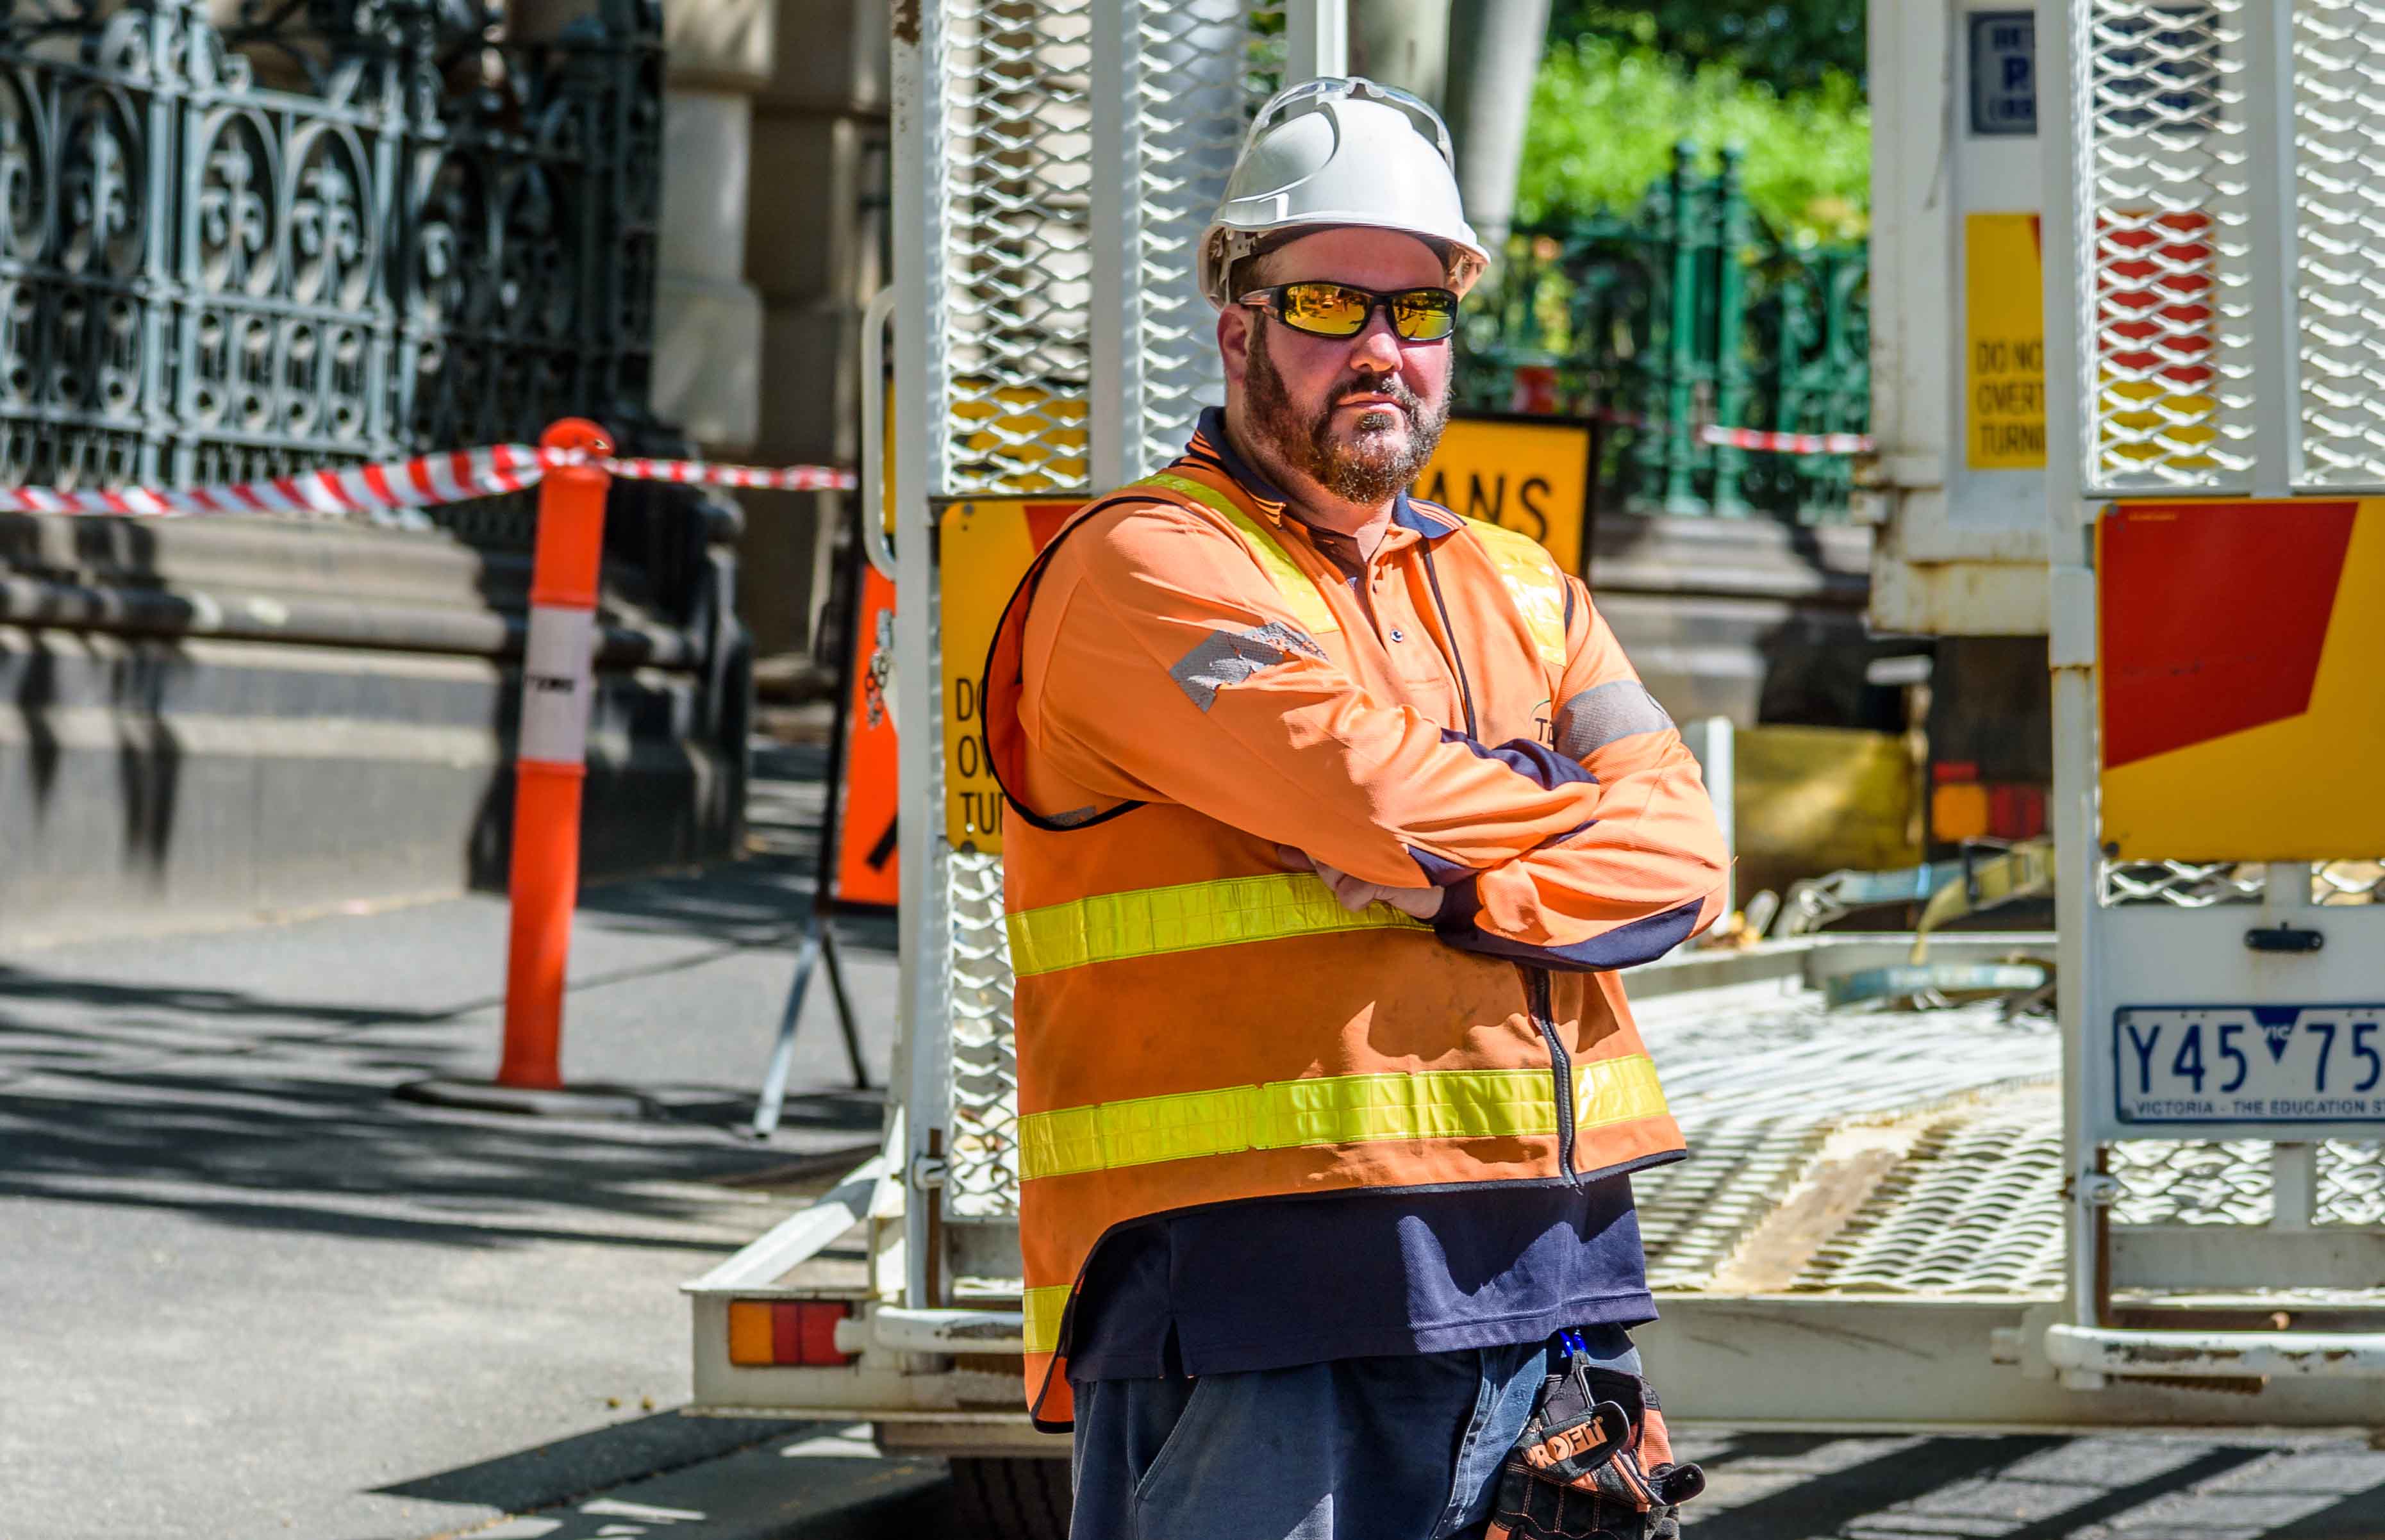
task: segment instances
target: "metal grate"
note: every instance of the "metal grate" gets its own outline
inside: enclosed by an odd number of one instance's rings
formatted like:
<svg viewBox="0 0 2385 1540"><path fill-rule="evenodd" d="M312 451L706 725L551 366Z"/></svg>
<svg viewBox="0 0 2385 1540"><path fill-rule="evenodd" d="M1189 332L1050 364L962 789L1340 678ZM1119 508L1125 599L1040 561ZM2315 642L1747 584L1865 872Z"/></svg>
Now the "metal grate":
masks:
<svg viewBox="0 0 2385 1540"><path fill-rule="evenodd" d="M1636 1174L1632 1179L1637 1218L1652 1290L1701 1290L1795 1183L1827 1136L1828 1127L1806 1118L1725 1117L1684 1123L1692 1159Z"/></svg>
<svg viewBox="0 0 2385 1540"><path fill-rule="evenodd" d="M2313 868L2313 899L2320 904L2354 904L2385 901L2385 863L2371 861L2338 861Z"/></svg>
<svg viewBox="0 0 2385 1540"><path fill-rule="evenodd" d="M1017 1071L1011 1011L1012 977L1004 913L999 857L955 853L946 857L947 901L951 940L949 991L951 1031L946 1211L955 1218L989 1219L1015 1212L1017 1197Z"/></svg>
<svg viewBox="0 0 2385 1540"><path fill-rule="evenodd" d="M2265 1224L2273 1212L2269 1142L2261 1140L2207 1141L2130 1140L2105 1146L2106 1168L2121 1188L2111 1217L2118 1224Z"/></svg>
<svg viewBox="0 0 2385 1540"><path fill-rule="evenodd" d="M2371 169L2377 143L2385 134L2385 81L2376 64L2385 54L2385 5L2305 0L2293 6L2295 190L2300 259L2297 288L2304 462L2302 480L2323 487L2385 484L2385 267L2376 237L2385 223L2385 192Z"/></svg>
<svg viewBox="0 0 2385 1540"><path fill-rule="evenodd" d="M2320 1146L2313 1222L2320 1225L2385 1226L2385 1142L2332 1141Z"/></svg>
<svg viewBox="0 0 2385 1540"><path fill-rule="evenodd" d="M2250 230L2241 0L2092 0L2072 8L2081 155L2075 217L2086 288L2079 297L2082 320L2087 485L2096 491L2240 488L2253 466L2249 240L2275 235Z"/></svg>
<svg viewBox="0 0 2385 1540"><path fill-rule="evenodd" d="M1130 476L1179 453L1199 407L1218 391L1208 308L1192 284L1193 255L1251 112L1280 73L1280 6L1233 0L1143 0L1130 10L1131 68L1096 80L1093 0L945 0L938 6L929 86L947 152L930 174L931 218L945 255L941 282L930 284L929 371L945 416L931 484L948 495L1041 492L1083 487L1091 473L1090 440L1092 391L1096 205L1115 194L1101 179L1115 168L1132 190L1123 290L1134 357L1120 430ZM997 1220L1017 1212L1017 1077L1000 858L950 853L934 830L943 909L943 956L922 961L943 971L948 1014L945 1213L954 1219ZM1118 144L1097 144L1095 90L1128 90ZM940 787L927 796L932 819L942 819Z"/></svg>
<svg viewBox="0 0 2385 1540"><path fill-rule="evenodd" d="M945 153L930 172L930 194L942 236L943 282L930 285L926 332L945 428L935 484L946 494L1037 492L1083 483L1091 265L1089 243L1091 0L943 0L932 84Z"/></svg>
<svg viewBox="0 0 2385 1540"><path fill-rule="evenodd" d="M2108 863L2102 864L2101 901L2107 906L2157 903L2187 908L2259 902L2266 889L2266 867L2256 863L2200 863L2160 861ZM2310 866L2311 901L2327 906L2385 901L2385 863L2369 860L2338 860Z"/></svg>
<svg viewBox="0 0 2385 1540"><path fill-rule="evenodd" d="M1130 368L1140 389L1125 433L1125 475L1143 475L1180 453L1202 405L1222 403L1223 380L1213 341L1213 310L1197 291L1193 273L1198 242L1222 193L1250 115L1272 76L1267 71L1277 49L1258 29L1264 19L1237 0L1141 0L1132 12L1134 60L1128 105L1137 153L1133 292L1128 299L1136 328L1128 343L1141 351Z"/></svg>
<svg viewBox="0 0 2385 1540"><path fill-rule="evenodd" d="M1883 1179L1843 1229L1819 1248L1791 1286L1799 1291L1991 1294L2044 1294L2060 1288L2065 1255L2065 1216L2059 1196L2064 1161L2058 1092L2049 1087L1985 1110L1950 1117L1923 1135L1909 1156Z"/></svg>

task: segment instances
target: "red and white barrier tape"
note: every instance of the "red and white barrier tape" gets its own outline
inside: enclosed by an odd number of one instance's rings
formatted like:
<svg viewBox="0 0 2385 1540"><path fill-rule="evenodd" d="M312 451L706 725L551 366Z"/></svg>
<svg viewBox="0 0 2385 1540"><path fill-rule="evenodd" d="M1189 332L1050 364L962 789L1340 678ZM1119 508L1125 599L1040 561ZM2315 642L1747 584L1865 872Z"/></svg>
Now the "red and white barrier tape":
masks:
<svg viewBox="0 0 2385 1540"><path fill-rule="evenodd" d="M1733 447L1751 451L1808 455L1864 453L1872 452L1875 442L1867 435L1837 432L1818 433L1780 432L1709 424L1699 428L1696 437L1703 444ZM1581 416L1609 424L1637 428L1661 428L1665 424L1659 419L1616 408L1598 406L1588 408Z"/></svg>
<svg viewBox="0 0 2385 1540"><path fill-rule="evenodd" d="M514 444L491 446L369 466L312 471L248 483L180 489L60 490L42 488L0 488L0 512L165 517L231 514L331 515L384 512L444 504L520 491L537 483L549 469L584 462L580 453ZM596 461L618 478L783 491L847 490L857 485L854 473L832 467L804 466L772 468L635 458Z"/></svg>
<svg viewBox="0 0 2385 1540"><path fill-rule="evenodd" d="M1867 435L1836 432L1817 434L1772 431L1709 425L1700 429L1699 440L1705 444L1734 447L1745 450L1798 454L1837 454L1871 453L1874 441Z"/></svg>

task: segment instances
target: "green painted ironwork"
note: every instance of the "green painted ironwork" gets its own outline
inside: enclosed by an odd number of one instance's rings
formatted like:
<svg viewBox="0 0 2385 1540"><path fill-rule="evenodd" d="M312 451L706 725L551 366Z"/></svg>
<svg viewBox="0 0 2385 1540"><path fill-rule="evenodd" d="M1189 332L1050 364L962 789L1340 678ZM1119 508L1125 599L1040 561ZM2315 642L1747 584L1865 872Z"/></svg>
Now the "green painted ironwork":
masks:
<svg viewBox="0 0 2385 1540"><path fill-rule="evenodd" d="M1700 171L1697 147L1686 143L1636 211L1515 231L1499 272L1469 301L1459 366L1459 400L1469 408L1586 417L1601 426L1598 506L1638 513L1778 518L1810 523L1844 519L1853 481L1853 457L1752 451L1703 441L1707 425L1810 433L1866 431L1868 421L1867 249L1861 244L1796 248L1773 237L1751 210L1740 180L1740 155L1726 149L1715 175Z"/></svg>

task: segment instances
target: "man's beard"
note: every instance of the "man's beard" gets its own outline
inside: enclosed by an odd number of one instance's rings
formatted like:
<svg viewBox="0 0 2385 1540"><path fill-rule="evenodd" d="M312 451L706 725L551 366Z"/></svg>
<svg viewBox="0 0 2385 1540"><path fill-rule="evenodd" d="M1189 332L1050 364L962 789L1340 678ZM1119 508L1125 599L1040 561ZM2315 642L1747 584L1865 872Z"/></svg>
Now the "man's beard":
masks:
<svg viewBox="0 0 2385 1540"><path fill-rule="evenodd" d="M1246 379L1251 423L1267 449L1287 466L1305 474L1330 494L1360 507L1380 504L1412 483L1431 457L1445 427L1449 409L1447 400L1430 408L1395 376L1362 377L1337 387L1320 414L1306 419L1295 406L1267 350L1267 325L1262 324L1252 331ZM1331 436L1335 404L1361 392L1386 395L1398 404L1374 406L1362 413L1355 444L1342 444ZM1395 411L1405 417L1408 431L1405 450L1392 447L1388 426L1370 428L1363 425L1375 413Z"/></svg>

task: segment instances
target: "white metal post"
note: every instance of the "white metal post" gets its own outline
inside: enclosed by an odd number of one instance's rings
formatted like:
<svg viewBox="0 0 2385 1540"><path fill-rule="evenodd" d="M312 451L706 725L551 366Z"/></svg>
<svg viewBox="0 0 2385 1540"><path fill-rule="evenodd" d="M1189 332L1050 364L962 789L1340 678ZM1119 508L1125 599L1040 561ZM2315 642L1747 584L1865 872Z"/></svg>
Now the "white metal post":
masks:
<svg viewBox="0 0 2385 1540"><path fill-rule="evenodd" d="M2242 98L2246 106L2246 247L2251 317L2252 414L2254 425L2251 493L2265 497L2287 497L2304 478L2297 338L2294 110L2291 0L2244 0Z"/></svg>
<svg viewBox="0 0 2385 1540"><path fill-rule="evenodd" d="M1685 743L1698 762L1705 787L1722 832L1732 865L1725 871L1724 912L1728 916L1735 908L1735 859L1737 852L1735 819L1735 739L1732 720L1726 716L1713 716L1686 722L1679 729Z"/></svg>
<svg viewBox="0 0 2385 1540"><path fill-rule="evenodd" d="M941 0L926 0L907 11L915 26L896 28L892 45L892 220L895 288L895 423L896 652L894 702L898 746L898 832L900 979L898 1034L892 1086L903 1099L907 1147L897 1180L908 1181L927 1158L930 1138L944 1122L942 1065L946 1023L943 947L931 944L944 926L943 876L936 853L942 800L921 793L933 784L937 672L932 640L933 579L928 508L943 459L934 452L945 408L939 382L930 379L930 341L942 318L943 251L940 187L944 163L941 54L945 25ZM930 1306L927 1221L933 1200L914 1190L905 1208L905 1303Z"/></svg>
<svg viewBox="0 0 2385 1540"><path fill-rule="evenodd" d="M1285 14L1286 57L1285 79L1286 84L1318 76L1340 76L1348 73L1348 35L1346 0L1287 0Z"/></svg>
<svg viewBox="0 0 2385 1540"><path fill-rule="evenodd" d="M1130 461L1129 446L1143 419L1144 374L1139 354L1143 292L1139 262L1143 210L1139 193L1142 129L1137 105L1142 76L1136 12L1143 0L1095 0L1091 16L1091 294L1089 318L1088 472L1092 490L1114 488L1142 474Z"/></svg>
<svg viewBox="0 0 2385 1540"><path fill-rule="evenodd" d="M2072 1323L2093 1325L2101 1291L2096 1233L2104 1197L2087 1105L2096 1069L2087 1047L2094 1010L2091 935L2099 918L2100 854L2095 807L2095 645L2094 583L2088 543L2092 515L2081 499L2092 441L2085 358L2092 357L2092 317L2081 293L2092 293L2092 273L2081 275L2079 198L2089 179L2078 168L2083 106L2071 0L2040 0L2036 22L2039 129L2043 182L2041 197L2045 404L2047 431L2046 497L2054 765L2053 830L2055 842L2058 941L2057 1007L2063 1037L2068 1298L2066 1315Z"/></svg>

